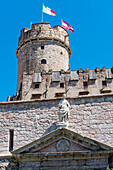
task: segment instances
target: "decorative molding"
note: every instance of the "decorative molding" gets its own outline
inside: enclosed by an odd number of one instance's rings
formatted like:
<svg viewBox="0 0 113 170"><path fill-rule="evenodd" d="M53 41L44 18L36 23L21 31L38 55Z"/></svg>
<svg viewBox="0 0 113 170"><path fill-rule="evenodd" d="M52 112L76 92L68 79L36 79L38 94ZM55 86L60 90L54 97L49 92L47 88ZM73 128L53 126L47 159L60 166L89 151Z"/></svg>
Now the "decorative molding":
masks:
<svg viewBox="0 0 113 170"><path fill-rule="evenodd" d="M25 152L30 153L35 153L36 151L41 149L51 144L52 143L62 139L64 140L64 139L72 142L76 144L80 144L79 145L89 149L92 151L96 152L97 151L102 151L104 153L105 151L109 151L109 153L113 153L113 148L96 141L82 136L74 132L69 130L69 129L62 128L51 132L52 133L47 134L39 139L34 141L29 144L22 147L12 152L13 155L18 154L27 153Z"/></svg>
<svg viewBox="0 0 113 170"><path fill-rule="evenodd" d="M58 141L56 145L56 148L58 152L64 152L69 151L70 147L70 145L69 141L65 139L62 139Z"/></svg>

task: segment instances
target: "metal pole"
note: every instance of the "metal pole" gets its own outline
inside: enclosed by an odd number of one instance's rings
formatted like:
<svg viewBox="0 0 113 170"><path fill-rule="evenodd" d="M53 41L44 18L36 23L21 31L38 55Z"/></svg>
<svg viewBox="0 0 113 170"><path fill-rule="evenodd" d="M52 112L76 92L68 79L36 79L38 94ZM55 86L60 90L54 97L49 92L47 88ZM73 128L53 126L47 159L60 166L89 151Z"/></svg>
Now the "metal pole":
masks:
<svg viewBox="0 0 113 170"><path fill-rule="evenodd" d="M30 22L30 29L32 29L32 22Z"/></svg>
<svg viewBox="0 0 113 170"><path fill-rule="evenodd" d="M42 7L42 23L43 21L43 5ZM44 6L44 3L43 4Z"/></svg>

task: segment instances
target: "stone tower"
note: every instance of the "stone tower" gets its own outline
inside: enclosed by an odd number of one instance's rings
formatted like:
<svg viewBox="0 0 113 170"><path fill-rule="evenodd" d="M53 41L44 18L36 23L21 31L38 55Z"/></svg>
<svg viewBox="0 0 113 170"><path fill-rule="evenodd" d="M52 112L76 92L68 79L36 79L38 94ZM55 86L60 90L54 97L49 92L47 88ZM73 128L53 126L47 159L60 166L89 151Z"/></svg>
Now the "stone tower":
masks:
<svg viewBox="0 0 113 170"><path fill-rule="evenodd" d="M32 29L28 29L26 28L22 29L21 34L19 38L19 45L17 49L16 53L18 60L18 75L17 90L18 98L21 99L26 99L26 97L25 97L29 92L30 87L33 86L32 82L34 82L33 77L34 75L34 79L37 79L37 75L38 76L40 80L42 78L40 76L43 72L56 71L60 71L62 70L67 71L69 68L69 58L71 54L71 51L69 45L68 33L64 28L59 25L55 26L56 27L51 28L50 23L34 23L36 24L32 24ZM24 86L26 90L28 91L24 91ZM27 87L25 87L25 84L27 84ZM28 100L31 97L27 97Z"/></svg>
<svg viewBox="0 0 113 170"><path fill-rule="evenodd" d="M69 58L71 54L71 51L69 47L68 32L59 25L51 28L49 23L37 23L32 25L32 29L28 29L24 28L21 32L21 35L19 39L19 47L17 48L18 66L18 72L17 95L13 95L13 97L9 97L7 102L0 102L0 170L19 170L17 169L26 170L46 170L64 170L100 170L113 169L113 67L109 69L103 67L101 71L99 68L90 70L87 68L84 70L80 69L72 71L69 68ZM62 100L60 100L62 96L65 93Z"/></svg>
<svg viewBox="0 0 113 170"><path fill-rule="evenodd" d="M80 68L77 70L72 71L69 67L69 58L71 54L71 50L69 46L69 38L68 40L69 35L67 31L62 27L58 25L52 28L51 29L50 23L36 23L32 25L32 29L28 29L26 28L22 29L21 34L19 38L19 45L16 52L18 60L18 75L17 90L17 94L12 97L8 97L8 101L11 100L25 100L42 99L40 100L47 99L56 99L60 97L65 93L67 97L80 97L98 95L109 94L113 94L113 67L107 70L104 66L101 70L97 66L96 69L91 69L91 70L87 68L84 70Z"/></svg>

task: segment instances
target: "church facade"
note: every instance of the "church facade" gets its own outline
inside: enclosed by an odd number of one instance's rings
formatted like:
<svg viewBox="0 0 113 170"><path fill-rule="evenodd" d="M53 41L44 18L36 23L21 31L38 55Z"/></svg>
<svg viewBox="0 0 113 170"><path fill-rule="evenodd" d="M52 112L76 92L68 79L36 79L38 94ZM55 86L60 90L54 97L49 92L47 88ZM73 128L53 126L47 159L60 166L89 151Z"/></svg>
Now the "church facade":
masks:
<svg viewBox="0 0 113 170"><path fill-rule="evenodd" d="M87 67L85 70L79 69L80 70L71 71L69 65L69 58L71 55L71 50L69 46L69 34L64 28L58 25L52 28L51 28L50 23L36 23L32 25L32 29L28 29L26 28L22 29L18 47L16 53L18 60L18 69L17 94L7 98L7 102L0 102L0 169L19 170L17 169L28 170L77 170L104 170L113 168L113 68L109 69L103 68L101 71L98 67L94 70L89 70Z"/></svg>

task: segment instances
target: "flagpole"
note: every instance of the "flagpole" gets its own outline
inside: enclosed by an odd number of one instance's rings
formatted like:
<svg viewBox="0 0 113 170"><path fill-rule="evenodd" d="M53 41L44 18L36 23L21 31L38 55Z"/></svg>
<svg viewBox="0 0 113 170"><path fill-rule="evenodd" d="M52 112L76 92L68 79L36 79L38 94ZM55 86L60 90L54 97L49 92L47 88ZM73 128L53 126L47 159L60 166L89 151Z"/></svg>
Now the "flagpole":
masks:
<svg viewBox="0 0 113 170"><path fill-rule="evenodd" d="M30 22L30 29L32 29L32 22Z"/></svg>
<svg viewBox="0 0 113 170"><path fill-rule="evenodd" d="M43 21L43 5L42 7L42 23ZM44 3L43 4L44 6Z"/></svg>

